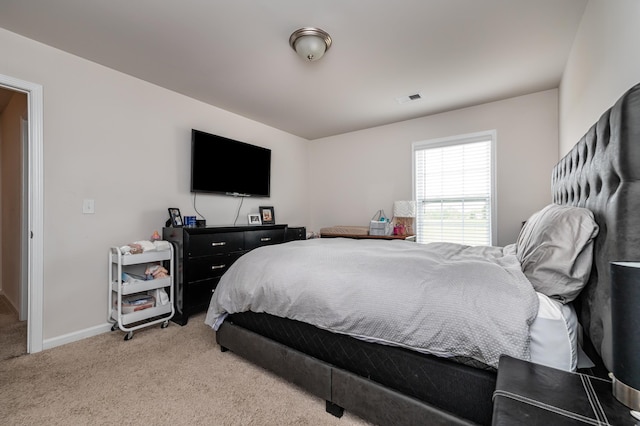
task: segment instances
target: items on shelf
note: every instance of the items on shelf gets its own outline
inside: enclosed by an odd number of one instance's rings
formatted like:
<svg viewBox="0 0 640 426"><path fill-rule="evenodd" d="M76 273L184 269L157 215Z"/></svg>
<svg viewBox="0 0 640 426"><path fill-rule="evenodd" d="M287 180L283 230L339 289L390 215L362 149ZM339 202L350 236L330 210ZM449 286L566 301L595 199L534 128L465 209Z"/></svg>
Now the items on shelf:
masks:
<svg viewBox="0 0 640 426"><path fill-rule="evenodd" d="M168 270L157 263L156 265L148 265L145 271L146 280L147 279L154 279L168 277Z"/></svg>
<svg viewBox="0 0 640 426"><path fill-rule="evenodd" d="M169 277L169 271L160 264L148 264L145 270L144 275L134 273L130 271L126 272L122 271L121 280L123 284L127 284L132 283L138 281L143 281L156 279Z"/></svg>
<svg viewBox="0 0 640 426"><path fill-rule="evenodd" d="M163 306L167 305L170 301L169 296L164 288L159 288L157 289L151 290L146 293L152 296L153 296L156 302L156 306Z"/></svg>
<svg viewBox="0 0 640 426"><path fill-rule="evenodd" d="M155 297L151 295L139 293L133 295L122 297L122 313L126 314L135 312L154 307L155 305ZM117 307L117 298L114 302L114 307L118 308Z"/></svg>
<svg viewBox="0 0 640 426"><path fill-rule="evenodd" d="M170 242L162 240L148 241L138 241L119 247L121 254L126 255L138 254L150 251L162 251L169 250Z"/></svg>

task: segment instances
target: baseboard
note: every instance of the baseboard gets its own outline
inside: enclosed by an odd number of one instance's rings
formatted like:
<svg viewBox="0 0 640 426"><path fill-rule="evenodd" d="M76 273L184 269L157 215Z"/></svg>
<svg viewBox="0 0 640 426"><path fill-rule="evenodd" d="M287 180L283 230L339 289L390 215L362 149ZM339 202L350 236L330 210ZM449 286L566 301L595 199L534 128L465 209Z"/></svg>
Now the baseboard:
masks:
<svg viewBox="0 0 640 426"><path fill-rule="evenodd" d="M43 349L49 349L66 344L81 340L111 331L112 323L105 323L100 325L85 329L48 339L44 339L43 344Z"/></svg>

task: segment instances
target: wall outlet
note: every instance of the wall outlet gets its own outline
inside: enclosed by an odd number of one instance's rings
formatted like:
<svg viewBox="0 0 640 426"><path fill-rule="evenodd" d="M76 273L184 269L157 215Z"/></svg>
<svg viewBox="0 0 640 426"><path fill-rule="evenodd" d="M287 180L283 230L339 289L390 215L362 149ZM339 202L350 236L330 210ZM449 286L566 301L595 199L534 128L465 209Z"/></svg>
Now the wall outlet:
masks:
<svg viewBox="0 0 640 426"><path fill-rule="evenodd" d="M95 203L93 199L84 199L83 202L83 214L94 214L95 212Z"/></svg>

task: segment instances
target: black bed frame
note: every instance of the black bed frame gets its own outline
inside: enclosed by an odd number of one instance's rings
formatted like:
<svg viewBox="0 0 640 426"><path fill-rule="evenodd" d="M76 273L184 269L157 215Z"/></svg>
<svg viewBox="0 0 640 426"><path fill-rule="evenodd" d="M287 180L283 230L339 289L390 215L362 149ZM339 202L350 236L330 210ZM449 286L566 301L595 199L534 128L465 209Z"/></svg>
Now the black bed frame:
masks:
<svg viewBox="0 0 640 426"><path fill-rule="evenodd" d="M640 260L640 153L640 84L629 90L613 107L604 113L600 119L567 155L555 167L552 174L553 202L590 208L601 228L594 246L594 264L590 280L578 299L576 306L584 334L584 346L596 348L591 358L602 357L606 369L611 369L611 346L609 261ZM249 330L230 321L225 321L216 333L216 340L223 350L230 350L252 362L267 369L325 400L328 413L340 416L345 409L370 422L383 425L404 425L419 424L440 425L463 424L487 424L491 423L492 395L495 384L495 372L478 373L478 369L443 359L429 360L432 378L443 378L453 370L463 373L454 375L456 381L440 388L441 396L450 401L446 409L428 399L421 400L376 381L312 356ZM417 377L417 386L428 381L429 377Z"/></svg>

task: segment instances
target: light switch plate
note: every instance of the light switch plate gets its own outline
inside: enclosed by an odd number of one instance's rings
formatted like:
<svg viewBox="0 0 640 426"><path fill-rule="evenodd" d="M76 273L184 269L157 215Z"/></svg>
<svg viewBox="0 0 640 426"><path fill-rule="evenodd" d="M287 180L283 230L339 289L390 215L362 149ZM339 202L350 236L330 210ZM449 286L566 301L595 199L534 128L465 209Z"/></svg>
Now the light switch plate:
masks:
<svg viewBox="0 0 640 426"><path fill-rule="evenodd" d="M93 199L84 199L83 202L83 214L94 214L95 212L95 203Z"/></svg>

